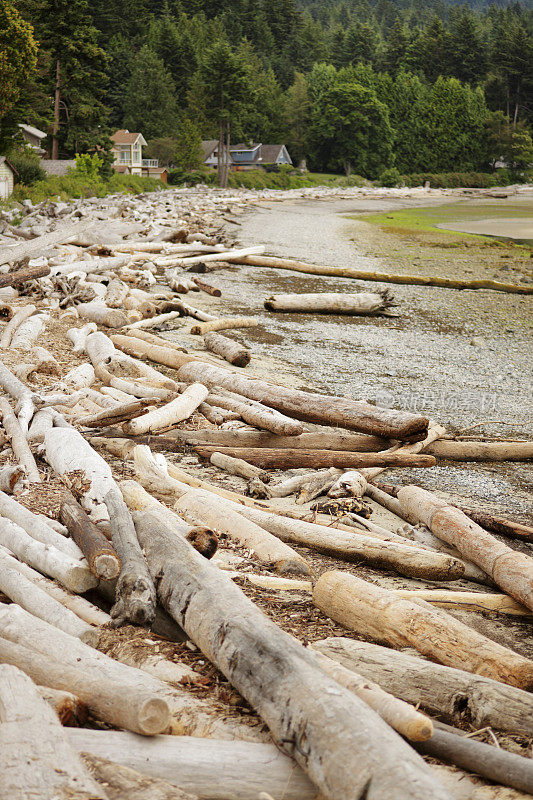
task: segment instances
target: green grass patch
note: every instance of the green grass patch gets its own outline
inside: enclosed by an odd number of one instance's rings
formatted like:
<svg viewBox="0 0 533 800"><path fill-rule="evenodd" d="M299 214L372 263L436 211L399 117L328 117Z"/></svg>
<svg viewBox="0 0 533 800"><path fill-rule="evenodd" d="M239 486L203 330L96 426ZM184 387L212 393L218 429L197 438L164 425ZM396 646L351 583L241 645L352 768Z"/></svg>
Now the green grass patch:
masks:
<svg viewBox="0 0 533 800"><path fill-rule="evenodd" d="M263 170L250 170L252 171L234 172L230 173L228 180L228 185L233 188L260 189L288 189L309 188L321 186L344 187L361 187L371 184L363 178L357 175L345 176L317 173L305 173L284 171L276 172L267 172Z"/></svg>

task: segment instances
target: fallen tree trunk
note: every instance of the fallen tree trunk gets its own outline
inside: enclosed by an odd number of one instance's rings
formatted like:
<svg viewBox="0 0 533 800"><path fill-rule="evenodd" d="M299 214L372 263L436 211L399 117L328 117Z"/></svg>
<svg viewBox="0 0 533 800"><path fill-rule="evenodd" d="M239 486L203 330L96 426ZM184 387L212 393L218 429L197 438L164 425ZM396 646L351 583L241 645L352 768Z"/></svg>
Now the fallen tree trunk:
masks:
<svg viewBox="0 0 533 800"><path fill-rule="evenodd" d="M275 295L267 299L264 304L265 308L270 311L287 312L328 313L346 315L378 315L395 304L387 289L380 292L341 293L325 292L306 294L285 294Z"/></svg>
<svg viewBox="0 0 533 800"><path fill-rule="evenodd" d="M0 765L0 796L14 800L31 800L35 798L69 797L73 800L106 800L106 795L87 772L74 748L68 743L61 725L55 713L41 697L37 688L27 676L13 666L2 664L0 668L0 748L2 752L2 761Z"/></svg>
<svg viewBox="0 0 533 800"><path fill-rule="evenodd" d="M113 335L111 339L114 345L122 351L129 355L140 359L147 358L155 362L174 369L178 369L186 362L199 360L195 357L186 355L181 351L176 348L169 345L162 346L134 336L132 330L132 335L127 336L120 334Z"/></svg>
<svg viewBox="0 0 533 800"><path fill-rule="evenodd" d="M67 527L71 536L85 556L92 572L95 576L104 580L111 580L119 576L121 566L121 562L114 548L88 516L72 495L62 501L60 509L60 519Z"/></svg>
<svg viewBox="0 0 533 800"><path fill-rule="evenodd" d="M260 380L251 379L208 364L203 362L185 364L178 371L179 379L191 382L200 381L209 387L220 386L250 399L256 400L300 420L349 428L389 438L405 440L417 440L425 438L429 422L426 418L405 412L378 408L365 402L290 389Z"/></svg>
<svg viewBox="0 0 533 800"><path fill-rule="evenodd" d="M21 269L15 270L11 272L0 275L0 288L8 286L21 286L30 281L49 275L51 271L50 267L47 265L39 265L41 266L27 267ZM6 263L5 256L3 259L3 254L0 254L0 263Z"/></svg>
<svg viewBox="0 0 533 800"><path fill-rule="evenodd" d="M204 335L204 343L207 349L215 353L223 358L231 364L240 367L245 367L250 361L251 357L248 349L242 345L224 336L212 332Z"/></svg>
<svg viewBox="0 0 533 800"><path fill-rule="evenodd" d="M487 442L440 440L429 445L425 451L440 458L461 461L524 461L533 459L533 442Z"/></svg>
<svg viewBox="0 0 533 800"><path fill-rule="evenodd" d="M266 431L240 430L209 430L187 431L172 431L169 435L179 440L192 444L197 444L232 447L244 447L289 448L345 450L355 452L376 452L385 449L388 445L387 440L375 436L337 431L303 433L297 436L281 436L272 434Z"/></svg>
<svg viewBox="0 0 533 800"><path fill-rule="evenodd" d="M462 562L447 556L393 541L384 542L364 534L350 533L300 520L296 520L250 507L237 506L229 501L220 499L224 506L238 508L240 514L251 520L282 540L288 543L302 545L343 560L368 563L379 568L391 569L408 577L415 577L428 580L456 580L462 577L464 569Z"/></svg>
<svg viewBox="0 0 533 800"><path fill-rule="evenodd" d="M122 731L101 731L71 728L64 731L69 741L76 750L106 758L155 778L161 778L206 800L257 800L261 791L266 792L273 797L285 800L314 800L317 794L316 789L300 767L271 744L226 741L179 736L137 737Z"/></svg>
<svg viewBox="0 0 533 800"><path fill-rule="evenodd" d="M460 724L470 723L477 729L487 726L500 730L529 737L533 736L533 697L530 693L486 677L435 663L407 653L365 642L339 637L333 637L313 643L314 648L338 661L346 667L377 683L385 690L413 704L418 704L430 713Z"/></svg>
<svg viewBox="0 0 533 800"><path fill-rule="evenodd" d="M216 253L204 254L197 256L185 258L180 258L176 259L180 265L184 267L201 262L206 263L213 261L225 261L232 262L246 256L258 254L264 252L264 246L256 246L252 247L239 249L220 250Z"/></svg>
<svg viewBox="0 0 533 800"><path fill-rule="evenodd" d="M104 787L106 795L109 800L150 800L198 800L197 796L184 792L167 781L156 778L151 778L140 772L120 765L105 758L100 758L89 753L81 753L81 760L95 780Z"/></svg>
<svg viewBox="0 0 533 800"><path fill-rule="evenodd" d="M215 394L209 394L208 399L209 403L219 408L223 408L238 414L240 418L249 424L272 433L284 436L296 436L302 433L303 427L301 423L256 401L246 400L237 396L223 396ZM217 452L224 452L224 448L217 448ZM228 455L234 455L231 451Z"/></svg>
<svg viewBox="0 0 533 800"><path fill-rule="evenodd" d="M0 397L0 414L3 427L7 436L11 443L13 453L18 462L23 469L30 482L40 482L41 478L34 458L29 447L24 431L14 413L9 401L4 397Z"/></svg>
<svg viewBox="0 0 533 800"><path fill-rule="evenodd" d="M305 467L316 469L333 467L341 469L380 466L405 467L430 467L435 465L436 461L433 456L395 453L356 453L344 451L324 450L252 448L231 448L196 445L194 449L202 458L209 458L215 450L219 452L239 458L266 469L285 469Z"/></svg>
<svg viewBox="0 0 533 800"><path fill-rule="evenodd" d="M196 324L191 327L190 333L194 335L204 335L214 331L239 328L245 328L256 327L261 324L260 320L250 317L241 316L237 317L217 318Z"/></svg>
<svg viewBox="0 0 533 800"><path fill-rule="evenodd" d="M280 747L295 757L328 800L357 800L365 795L370 800L393 794L396 799L420 800L449 798L426 766L368 706L329 678L316 664L313 657L290 636L283 632L245 597L229 578L194 551L186 542L164 529L159 520L146 511L134 513L136 529L153 573L158 576L158 595L162 603L195 643L260 714Z"/></svg>
<svg viewBox="0 0 533 800"><path fill-rule="evenodd" d="M210 463L219 468L231 474L239 476L249 480L254 478L265 479L265 474L261 469L242 460L216 452L210 456Z"/></svg>
<svg viewBox="0 0 533 800"><path fill-rule="evenodd" d="M463 289L490 289L504 292L522 294L533 294L533 288L503 283L489 279L469 280L463 280L432 276L405 275L382 273L358 270L348 267L339 267L321 266L285 259L254 255L231 259L236 263L262 267L270 267L278 269L284 269L311 274L355 279L359 280L412 285L435 286L444 288Z"/></svg>
<svg viewBox="0 0 533 800"><path fill-rule="evenodd" d="M45 320L50 319L48 314L36 314L31 316L19 325L17 329L13 333L10 344L10 349L30 350L41 335L45 326Z"/></svg>
<svg viewBox="0 0 533 800"><path fill-rule="evenodd" d="M402 507L410 514L414 515L437 536L458 549L462 555L479 566L507 593L533 611L533 559L508 547L469 519L464 513L427 491L414 486L405 486L398 493L398 499Z"/></svg>
<svg viewBox="0 0 533 800"><path fill-rule="evenodd" d="M529 610L506 595L494 593L431 589L421 589L409 590L395 589L393 593L406 599L422 599L438 607L461 610L490 611L517 616L527 617L532 615Z"/></svg>
<svg viewBox="0 0 533 800"><path fill-rule="evenodd" d="M39 236L34 239L18 244L11 248L7 247L2 250L0 254L0 265L7 263L14 263L30 255L35 255L57 244L61 244L67 242L85 230L89 226L89 221L83 221L63 226L58 230ZM2 278L7 278L15 273L8 273L7 275L3 275ZM0 284L3 286L10 285L10 282Z"/></svg>
<svg viewBox="0 0 533 800"><path fill-rule="evenodd" d="M158 431L175 425L189 418L202 402L207 398L209 391L206 387L199 383L194 383L186 388L179 396L167 404L125 423L123 429L125 433L137 435Z"/></svg>
<svg viewBox="0 0 533 800"><path fill-rule="evenodd" d="M397 648L411 646L446 665L462 668L525 689L533 687L533 662L492 641L460 622L450 615L420 600L414 602L398 597L388 590L344 572L332 571L321 574L314 588L312 601L326 614L344 626Z"/></svg>
<svg viewBox="0 0 533 800"><path fill-rule="evenodd" d="M120 328L128 324L128 320L125 314L121 310L110 308L103 302L99 300L95 300L87 303L81 303L76 306L79 315L82 319L86 319L99 325L111 328Z"/></svg>

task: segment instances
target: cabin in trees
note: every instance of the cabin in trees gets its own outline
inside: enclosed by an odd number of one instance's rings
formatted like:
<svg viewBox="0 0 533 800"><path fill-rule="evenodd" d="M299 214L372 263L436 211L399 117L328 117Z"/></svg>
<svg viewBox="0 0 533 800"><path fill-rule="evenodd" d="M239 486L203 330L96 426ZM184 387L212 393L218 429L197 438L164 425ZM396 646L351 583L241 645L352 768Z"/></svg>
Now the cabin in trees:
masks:
<svg viewBox="0 0 533 800"><path fill-rule="evenodd" d="M46 152L42 146L42 141L46 138L47 134L44 132L30 125L19 123L18 126L20 132L26 144L40 156L44 156Z"/></svg>
<svg viewBox="0 0 533 800"><path fill-rule="evenodd" d="M8 198L13 192L15 176L18 174L14 167L10 163L5 156L0 156L0 201Z"/></svg>
<svg viewBox="0 0 533 800"><path fill-rule="evenodd" d="M143 166L142 151L142 147L148 145L141 133L131 132L125 129L122 129L117 131L110 137L113 143L112 152L114 156L113 168L118 172L137 175L141 175Z"/></svg>
<svg viewBox="0 0 533 800"><path fill-rule="evenodd" d="M292 160L284 144L277 145L240 143L230 146L229 153L230 170L235 171L242 171L272 167L282 164L292 165ZM205 165L216 169L218 165L218 155L219 143L217 139L202 142Z"/></svg>

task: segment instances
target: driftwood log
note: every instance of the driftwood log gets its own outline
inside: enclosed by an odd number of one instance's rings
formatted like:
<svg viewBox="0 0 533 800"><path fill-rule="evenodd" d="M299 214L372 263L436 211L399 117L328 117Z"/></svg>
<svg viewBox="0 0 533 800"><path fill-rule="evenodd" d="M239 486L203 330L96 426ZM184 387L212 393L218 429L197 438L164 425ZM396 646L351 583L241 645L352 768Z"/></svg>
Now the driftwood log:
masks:
<svg viewBox="0 0 533 800"><path fill-rule="evenodd" d="M62 522L68 529L71 536L85 556L91 570L95 576L104 580L111 580L119 576L121 564L117 554L112 545L97 527L90 519L79 503L71 495L65 497L61 504L60 511L60 518Z"/></svg>
<svg viewBox="0 0 533 800"><path fill-rule="evenodd" d="M82 725L86 723L88 716L87 706L77 697L72 693L60 690L52 689L47 687L37 686L37 689L40 695L51 707L54 710L62 725L66 726L75 725L73 726Z"/></svg>
<svg viewBox="0 0 533 800"><path fill-rule="evenodd" d="M190 328L190 333L194 335L204 335L210 332L229 329L258 327L261 324L259 320L253 317L248 317L242 316L240 317L222 317L213 319L195 324Z"/></svg>
<svg viewBox="0 0 533 800"><path fill-rule="evenodd" d="M333 467L343 469L379 466L400 467L430 467L435 465L436 461L433 456L413 454L391 453L357 453L344 451L324 450L254 448L213 448L212 446L196 445L194 449L202 458L209 458L215 450L228 455L245 460L264 469L286 469L307 467L316 469Z"/></svg>
<svg viewBox="0 0 533 800"><path fill-rule="evenodd" d="M321 424L339 426L389 438L417 441L426 437L428 422L427 418L407 412L382 409L365 402L290 389L261 380L248 378L208 364L204 362L194 362L183 365L178 371L178 379L190 382L199 380L209 387L219 386L259 402L297 419Z"/></svg>
<svg viewBox="0 0 533 800"><path fill-rule="evenodd" d="M533 442L487 442L440 440L428 446L426 451L440 458L461 461L525 461L533 459Z"/></svg>
<svg viewBox="0 0 533 800"><path fill-rule="evenodd" d="M265 308L270 311L287 312L326 313L346 315L379 315L395 304L387 289L380 292L341 293L325 292L306 294L285 294L275 295L267 299L264 304Z"/></svg>
<svg viewBox="0 0 533 800"><path fill-rule="evenodd" d="M399 597L388 590L344 572L332 571L321 574L314 588L312 601L326 614L344 626L397 648L411 646L446 665L457 667L504 682L519 688L530 689L533 685L533 661L526 658L490 640L445 612L430 605L421 600L409 601Z"/></svg>
<svg viewBox="0 0 533 800"><path fill-rule="evenodd" d="M49 275L51 271L50 267L46 265L39 265L41 266L28 267L0 275L0 288L11 286L20 286L30 281ZM6 263L4 253L0 254L0 263Z"/></svg>
<svg viewBox="0 0 533 800"><path fill-rule="evenodd" d="M533 610L533 558L508 547L471 520L461 511L427 491L414 486L405 486L398 493L398 499L403 509L415 516L437 536L457 548L462 555L480 567L493 579L495 583L519 602Z"/></svg>
<svg viewBox="0 0 533 800"><path fill-rule="evenodd" d="M302 433L303 427L301 423L281 413L258 402L230 394L221 396L215 392L208 395L208 400L211 405L236 413L245 423L281 436L296 436ZM221 448L219 452L224 452Z"/></svg>
<svg viewBox="0 0 533 800"><path fill-rule="evenodd" d="M200 383L196 383L189 386L176 398L167 404L125 423L122 428L126 433L136 435L162 430L177 424L190 417L198 407L207 398L208 389Z"/></svg>
<svg viewBox="0 0 533 800"><path fill-rule="evenodd" d="M4 430L11 444L14 455L27 476L30 482L40 482L41 478L33 455L28 444L25 434L8 400L4 397L0 397L0 414Z"/></svg>
<svg viewBox="0 0 533 800"><path fill-rule="evenodd" d="M135 525L153 574L157 576L157 591L161 602L197 645L260 714L280 747L294 757L328 800L356 800L365 794L370 799L392 795L398 799L419 800L450 798L429 770L380 718L359 699L333 681L317 665L312 655L264 615L223 573L200 556L183 540L164 529L159 520L148 511L134 513Z"/></svg>
<svg viewBox="0 0 533 800"><path fill-rule="evenodd" d="M239 476L248 479L253 479L258 478L264 480L266 477L265 473L259 468L241 459L236 458L216 452L210 456L210 463L219 468L231 474Z"/></svg>
<svg viewBox="0 0 533 800"><path fill-rule="evenodd" d="M34 314L36 310L36 306L33 304L29 304L19 309L9 321L4 328L0 340L0 347L5 348L9 348L13 334L16 330L23 322Z"/></svg>
<svg viewBox="0 0 533 800"><path fill-rule="evenodd" d="M266 431L242 430L209 430L187 431L180 430L169 433L172 437L191 444L210 445L221 447L248 447L321 449L344 450L355 452L376 452L385 449L388 445L387 440L378 437L336 430L321 432L303 433L298 436L280 436L271 434Z"/></svg>
<svg viewBox="0 0 533 800"><path fill-rule="evenodd" d="M107 800L105 792L87 772L76 751L67 740L60 722L52 709L41 696L37 688L25 674L15 667L3 663L0 667L0 748L3 756L0 765L0 796L10 800L30 800L36 798L68 797L72 800Z"/></svg>
<svg viewBox="0 0 533 800"><path fill-rule="evenodd" d="M108 800L159 800L198 800L197 796L185 792L168 782L157 778L152 778L143 773L118 764L106 758L102 758L86 753L80 753L81 760L92 776L104 789Z"/></svg>
<svg viewBox="0 0 533 800"><path fill-rule="evenodd" d="M204 343L207 349L222 357L232 365L240 367L244 367L249 363L251 358L249 350L237 342L214 332L204 335Z"/></svg>

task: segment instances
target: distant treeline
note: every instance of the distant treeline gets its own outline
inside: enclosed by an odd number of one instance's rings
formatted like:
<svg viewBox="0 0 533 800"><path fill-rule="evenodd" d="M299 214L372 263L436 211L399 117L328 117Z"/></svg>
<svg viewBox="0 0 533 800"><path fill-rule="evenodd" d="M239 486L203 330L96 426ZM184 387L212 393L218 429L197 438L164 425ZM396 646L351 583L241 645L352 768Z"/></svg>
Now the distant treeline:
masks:
<svg viewBox="0 0 533 800"><path fill-rule="evenodd" d="M218 0L78 0L0 0L0 4L11 4L32 26L39 46L36 66L15 105L0 119L0 134L4 142L19 120L52 132L53 99L58 73L60 81L59 151L62 157L108 145L108 133L119 126L142 132L156 154L173 147L170 161L181 169L198 167L200 138L217 138L222 125L230 124L231 138L287 144L295 162L305 158L314 171L354 172L373 179L392 166L402 173L489 170L502 157L511 169L523 169L533 157L528 127L533 119L533 10L525 5L452 5L440 0L388 0L347 2L331 0L232 0L231 4Z"/></svg>

